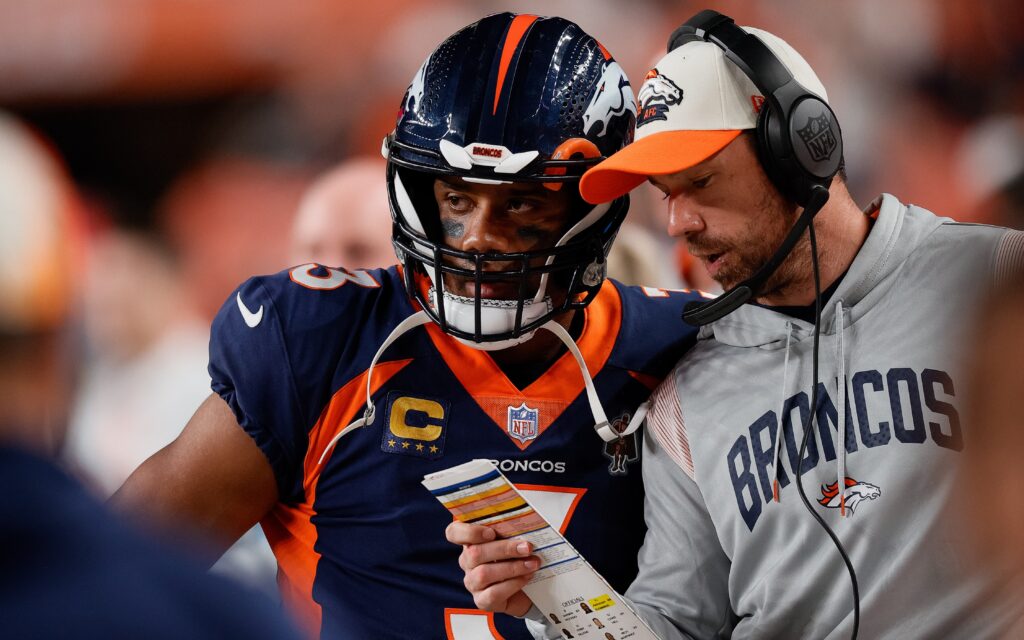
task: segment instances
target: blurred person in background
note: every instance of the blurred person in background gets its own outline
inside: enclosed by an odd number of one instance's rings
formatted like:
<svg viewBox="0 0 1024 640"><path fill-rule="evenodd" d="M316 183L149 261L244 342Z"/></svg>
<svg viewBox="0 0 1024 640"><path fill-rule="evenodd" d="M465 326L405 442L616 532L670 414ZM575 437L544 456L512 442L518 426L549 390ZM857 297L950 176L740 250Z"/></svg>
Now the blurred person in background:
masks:
<svg viewBox="0 0 1024 640"><path fill-rule="evenodd" d="M958 172L975 207L983 213L983 218L1016 228L1024 228L1024 115L1003 115L986 118L974 125L963 138L959 146L957 157Z"/></svg>
<svg viewBox="0 0 1024 640"><path fill-rule="evenodd" d="M327 266L345 266L349 268L387 267L397 262L391 239L391 221L385 177L385 163L381 158L363 157L346 161L318 178L304 195L292 227L289 264L296 265L311 262Z"/></svg>
<svg viewBox="0 0 1024 640"><path fill-rule="evenodd" d="M667 289L678 289L685 285L675 267L671 246L643 226L630 224L628 218L620 229L608 258L608 276L624 284L628 285Z"/></svg>
<svg viewBox="0 0 1024 640"><path fill-rule="evenodd" d="M958 524L972 535L976 554L983 563L1010 568L1013 579L1006 587L1017 600L1024 600L1024 519L1024 478L1020 470L1020 461L1024 456L1024 411L1020 408L1024 394L1024 263L1008 271L977 308L976 319L971 338L964 346L969 373L965 417L975 427L971 447L966 449L966 463L961 475L958 507L961 513ZM1024 637L1024 621L1007 638Z"/></svg>
<svg viewBox="0 0 1024 640"><path fill-rule="evenodd" d="M54 457L62 437L74 369L73 315L80 305L77 255L83 241L74 190L58 162L29 130L5 114L0 114L0 486L0 538L6 549L0 568L0 615L4 637L54 639L72 637L133 638L293 638L295 632L259 598L217 578L207 576L191 561L130 531L55 464Z"/></svg>
<svg viewBox="0 0 1024 640"><path fill-rule="evenodd" d="M156 226L168 239L178 258L180 275L199 314L207 320L215 315L225 296L242 279L253 273L273 272L289 264L289 239L294 215L315 174L311 168L287 164L272 158L218 150L203 158L172 183L157 205L158 219Z"/></svg>
<svg viewBox="0 0 1024 640"><path fill-rule="evenodd" d="M331 638L528 638L524 622L476 610L462 583L455 550L440 533L452 517L420 483L423 476L480 457L494 460L513 482L527 484L533 502L619 590L631 582L644 529L636 434L649 393L695 336L677 324L683 305L698 295L624 286L604 278L607 254L628 208L628 198L595 207L583 202L576 189L583 170L626 144L636 111L626 74L602 45L569 20L505 13L484 18L448 38L421 64L404 96L395 130L386 140L388 195L402 264L388 269L364 270L307 265L247 281L229 297L213 325L210 368L214 390L178 439L138 468L114 499L165 527L193 522L224 546L258 519L280 560L282 595L315 633Z"/></svg>
<svg viewBox="0 0 1024 640"><path fill-rule="evenodd" d="M64 455L100 498L108 499L143 461L175 439L199 402L209 393L210 378L207 371L209 332L205 321L197 314L189 291L182 281L177 255L164 237L152 231L110 227L95 233L83 273L82 299L85 357L79 374L80 382L72 403ZM212 570L276 598L276 563L263 534L255 527L228 551Z"/></svg>
<svg viewBox="0 0 1024 640"><path fill-rule="evenodd" d="M111 227L97 232L91 243L84 279L82 303L86 358L69 425L66 453L104 497L109 497L144 459L173 440L193 409L208 393L209 377L205 370L209 333L206 322L197 315L178 274L176 260L164 238L151 232Z"/></svg>

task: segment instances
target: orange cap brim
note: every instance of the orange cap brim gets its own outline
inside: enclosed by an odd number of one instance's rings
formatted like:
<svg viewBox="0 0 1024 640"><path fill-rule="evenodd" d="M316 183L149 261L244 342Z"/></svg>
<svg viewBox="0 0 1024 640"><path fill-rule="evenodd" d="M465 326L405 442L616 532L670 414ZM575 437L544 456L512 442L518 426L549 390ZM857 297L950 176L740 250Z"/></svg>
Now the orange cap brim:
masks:
<svg viewBox="0 0 1024 640"><path fill-rule="evenodd" d="M582 196L589 203L596 204L610 201L627 193L646 180L648 176L670 174L684 170L702 162L718 152L738 137L742 130L688 130L684 131L663 131L633 142L589 170L582 177L579 188Z"/></svg>

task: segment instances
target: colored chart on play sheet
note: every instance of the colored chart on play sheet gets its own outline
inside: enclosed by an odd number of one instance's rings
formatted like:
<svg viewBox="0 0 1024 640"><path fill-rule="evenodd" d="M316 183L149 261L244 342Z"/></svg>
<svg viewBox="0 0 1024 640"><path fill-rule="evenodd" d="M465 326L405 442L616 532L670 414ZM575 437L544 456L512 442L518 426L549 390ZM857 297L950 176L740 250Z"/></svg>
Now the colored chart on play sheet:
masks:
<svg viewBox="0 0 1024 640"><path fill-rule="evenodd" d="M579 554L575 549L488 460L475 460L424 477L423 484L459 521L491 526L501 538L514 538L529 541L541 565L523 590L545 616L548 623L557 627L563 638L605 640L659 640L629 607L626 602Z"/></svg>

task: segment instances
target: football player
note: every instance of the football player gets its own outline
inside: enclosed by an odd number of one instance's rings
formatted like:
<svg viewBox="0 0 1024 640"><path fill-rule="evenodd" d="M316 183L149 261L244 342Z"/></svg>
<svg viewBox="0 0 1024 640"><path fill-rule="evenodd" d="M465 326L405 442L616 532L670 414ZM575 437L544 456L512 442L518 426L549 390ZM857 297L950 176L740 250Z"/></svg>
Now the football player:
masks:
<svg viewBox="0 0 1024 640"><path fill-rule="evenodd" d="M629 205L626 196L594 208L577 194L581 173L626 144L635 118L635 103L626 75L604 47L569 20L505 13L484 18L447 38L418 69L403 99L397 125L384 144L397 266L359 271L308 263L272 276L252 278L231 294L213 324L210 369L214 390L178 439L137 470L117 499L166 523L193 522L226 544L259 520L277 556L283 597L315 633L332 638L528 638L523 621L478 611L463 585L457 549L444 540L450 514L419 484L423 476L476 458L490 458L620 591L636 575L636 555L644 535L642 484L634 443L610 448L607 443L636 438L645 399L696 336L679 324L682 307L697 294L621 286L605 279L605 258Z"/></svg>

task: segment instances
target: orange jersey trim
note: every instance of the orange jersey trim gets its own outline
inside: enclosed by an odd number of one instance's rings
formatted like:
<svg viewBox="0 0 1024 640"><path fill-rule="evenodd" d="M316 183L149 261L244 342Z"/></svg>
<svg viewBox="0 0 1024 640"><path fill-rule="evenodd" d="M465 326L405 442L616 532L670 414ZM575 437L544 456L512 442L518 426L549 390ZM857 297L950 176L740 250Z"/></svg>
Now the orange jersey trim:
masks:
<svg viewBox="0 0 1024 640"><path fill-rule="evenodd" d="M563 521L559 526L559 533L564 534L580 501L587 490L586 488L576 488L560 486L545 485L523 484L518 483L514 485L519 489L570 494L576 494L566 514Z"/></svg>
<svg viewBox="0 0 1024 640"><path fill-rule="evenodd" d="M428 335L445 362L463 386L476 401L478 405L502 430L506 432L507 408L481 401L488 398L507 399L514 406L526 401L531 406L541 403L558 409L542 411L539 417L538 437L554 422L585 388L583 378L571 353L566 352L539 378L522 390L518 389L506 376L486 351L471 348L448 336L434 322L425 326ZM583 331L577 343L592 376L596 376L605 365L611 353L621 326L622 316L620 295L613 284L606 280L593 302L583 310L585 320ZM523 451L535 440L520 441L508 436Z"/></svg>
<svg viewBox="0 0 1024 640"><path fill-rule="evenodd" d="M452 608L445 608L444 612L445 618L445 627L447 640L458 640L454 635L451 621L452 615L464 615L485 616L487 619L487 623L494 640L504 640L503 636L498 632L495 626L493 613L474 609Z"/></svg>
<svg viewBox="0 0 1024 640"><path fill-rule="evenodd" d="M512 59L522 39L533 22L537 20L537 15L517 15L513 20L508 30L501 54L493 107L492 115L497 113L504 82Z"/></svg>
<svg viewBox="0 0 1024 640"><path fill-rule="evenodd" d="M305 500L297 505L279 504L260 522L279 565L278 582L284 603L303 627L313 637L319 637L322 621L322 607L313 599L312 590L320 555L313 549L317 539L317 531L311 520L315 513L314 507L317 485L322 467L318 462L324 449L337 432L352 421L365 404L366 372L350 381L334 394L309 434L309 442L304 460L303 484ZM371 394L376 391L413 360L408 359L378 364L374 369L371 384ZM344 446L343 440L336 446Z"/></svg>
<svg viewBox="0 0 1024 640"><path fill-rule="evenodd" d="M646 387L652 391L661 383L661 379L651 375L639 372L628 370L628 374Z"/></svg>

